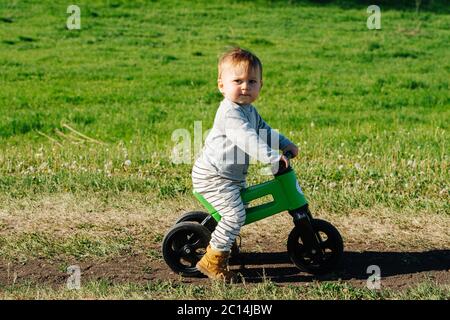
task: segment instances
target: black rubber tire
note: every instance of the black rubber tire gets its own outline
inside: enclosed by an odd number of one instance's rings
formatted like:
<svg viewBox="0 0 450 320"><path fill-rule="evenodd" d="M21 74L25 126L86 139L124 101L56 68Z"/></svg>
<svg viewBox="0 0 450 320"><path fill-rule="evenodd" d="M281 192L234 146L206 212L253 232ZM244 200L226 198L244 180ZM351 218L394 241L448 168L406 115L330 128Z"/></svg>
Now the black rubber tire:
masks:
<svg viewBox="0 0 450 320"><path fill-rule="evenodd" d="M209 216L209 214L205 212L199 211L191 211L193 212L188 212L182 215L175 223L176 224L187 221L200 223ZM216 219L212 218L204 225L211 233L215 230L215 229L217 225Z"/></svg>
<svg viewBox="0 0 450 320"><path fill-rule="evenodd" d="M318 219L313 219L311 223L314 230L319 234L322 241L321 247L325 250L324 258L320 261L315 261L311 258L311 254L305 251L298 228L294 227L289 236L287 244L287 248L289 256L294 265L301 270L316 275L326 274L336 268L342 257L344 248L342 238L338 230L333 225L326 221ZM325 235L327 239L323 239Z"/></svg>
<svg viewBox="0 0 450 320"><path fill-rule="evenodd" d="M209 213L204 212L200 211L191 211L193 212L188 212L182 215L175 223L176 224L180 223L181 222L196 222L200 224L205 219L209 216ZM230 260L233 260L239 256L240 252L239 245L238 247L237 241L235 241L232 246L230 256ZM215 229L217 225L217 221L213 218L211 218L204 226L212 233Z"/></svg>
<svg viewBox="0 0 450 320"><path fill-rule="evenodd" d="M163 257L168 266L175 272L183 276L190 277L199 276L202 274L196 269L196 264L205 253L211 237L211 232L204 226L195 222L180 222L172 227L165 236L162 245L162 251ZM186 249L190 251L187 253Z"/></svg>

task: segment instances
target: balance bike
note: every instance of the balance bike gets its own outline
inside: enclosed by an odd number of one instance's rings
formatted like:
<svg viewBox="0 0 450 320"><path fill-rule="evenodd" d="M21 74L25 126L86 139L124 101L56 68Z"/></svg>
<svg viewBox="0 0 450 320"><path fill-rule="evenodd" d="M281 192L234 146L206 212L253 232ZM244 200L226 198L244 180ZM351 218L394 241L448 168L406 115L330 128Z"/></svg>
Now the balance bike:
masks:
<svg viewBox="0 0 450 320"><path fill-rule="evenodd" d="M286 168L284 163L280 161L278 171L274 176L273 180L246 188L241 191L243 204L268 195L273 196L273 201L246 209L246 220L244 226L287 210L293 218L294 227L289 235L287 243L287 251L290 259L296 267L313 275L320 275L330 272L336 267L343 255L343 240L338 230L329 222L319 219L314 219L308 207L308 203L298 183L295 172L290 165ZM174 225L166 234L163 240L162 249L163 257L168 266L175 272L183 276L198 276L202 274L196 269L196 264L205 253L213 231L221 218L220 213L200 194L194 191L193 193L208 212L195 211L186 213L179 218ZM234 256L239 252L235 241L230 256ZM290 159L293 155L289 152L284 155Z"/></svg>

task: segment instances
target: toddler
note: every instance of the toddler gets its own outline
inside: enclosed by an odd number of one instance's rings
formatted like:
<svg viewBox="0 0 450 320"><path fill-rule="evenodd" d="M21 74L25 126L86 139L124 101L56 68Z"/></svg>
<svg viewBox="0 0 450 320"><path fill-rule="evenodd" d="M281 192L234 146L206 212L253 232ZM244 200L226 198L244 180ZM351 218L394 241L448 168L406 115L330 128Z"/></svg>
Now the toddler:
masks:
<svg viewBox="0 0 450 320"><path fill-rule="evenodd" d="M282 135L272 131L270 127L261 117L252 104L257 98L262 86L262 65L259 59L249 51L238 48L233 48L222 55L218 64L218 87L224 98L217 111L213 126L205 141L205 145L195 163L192 172L193 188L205 198L221 215L221 219L211 236L211 240L205 254L196 266L200 272L212 279L222 279L228 282L235 278L235 274L228 269L228 261L230 250L246 219L245 208L239 192L246 186L245 182L250 157L266 164L277 165L281 160L288 167L288 159L278 153L278 147L284 152L291 151L294 157L298 155L298 147Z"/></svg>

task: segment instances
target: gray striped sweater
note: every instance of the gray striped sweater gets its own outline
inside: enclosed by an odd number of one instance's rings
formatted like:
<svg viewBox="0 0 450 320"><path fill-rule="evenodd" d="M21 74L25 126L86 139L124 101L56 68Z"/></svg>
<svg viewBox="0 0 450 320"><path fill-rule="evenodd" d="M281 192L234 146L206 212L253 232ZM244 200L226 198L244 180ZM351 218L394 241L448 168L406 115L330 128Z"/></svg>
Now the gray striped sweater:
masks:
<svg viewBox="0 0 450 320"><path fill-rule="evenodd" d="M284 148L292 142L271 128L261 117L253 105L239 105L225 98L221 103L216 114L213 126L206 139L205 144L197 160L204 167L208 168L213 172L225 178L233 180L244 181L248 170L250 157L265 164L273 164L279 161L280 157L278 150Z"/></svg>

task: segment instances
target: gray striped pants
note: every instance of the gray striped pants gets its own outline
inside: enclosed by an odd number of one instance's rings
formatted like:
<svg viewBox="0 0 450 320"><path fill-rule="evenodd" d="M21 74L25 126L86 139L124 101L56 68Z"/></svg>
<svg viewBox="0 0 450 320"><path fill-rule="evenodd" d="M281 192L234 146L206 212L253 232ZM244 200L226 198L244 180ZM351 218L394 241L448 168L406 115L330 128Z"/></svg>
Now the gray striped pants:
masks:
<svg viewBox="0 0 450 320"><path fill-rule="evenodd" d="M194 190L201 194L220 214L221 218L215 230L212 234L210 244L213 249L221 251L230 251L233 244L241 229L245 222L246 216L245 208L240 195L240 191L246 186L245 181L237 181L224 178L202 165L198 160L192 170L192 178Z"/></svg>

